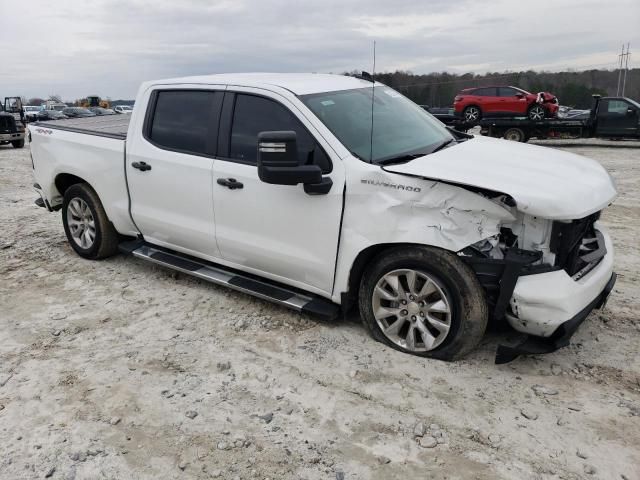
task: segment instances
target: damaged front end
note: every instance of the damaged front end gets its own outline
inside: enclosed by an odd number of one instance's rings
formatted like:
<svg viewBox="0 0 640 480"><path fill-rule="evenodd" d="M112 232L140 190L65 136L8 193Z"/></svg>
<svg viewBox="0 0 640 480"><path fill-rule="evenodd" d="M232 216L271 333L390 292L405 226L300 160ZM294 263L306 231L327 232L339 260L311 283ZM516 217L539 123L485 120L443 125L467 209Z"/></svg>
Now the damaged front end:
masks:
<svg viewBox="0 0 640 480"><path fill-rule="evenodd" d="M507 363L522 354L548 353L567 345L570 337L593 309L603 306L615 280L611 242L606 231L598 222L599 212L580 219L569 221L548 220L518 212L515 221L502 225L498 234L465 248L457 253L475 272L486 293L492 319L507 322L525 337L515 346L499 346L495 363Z"/></svg>

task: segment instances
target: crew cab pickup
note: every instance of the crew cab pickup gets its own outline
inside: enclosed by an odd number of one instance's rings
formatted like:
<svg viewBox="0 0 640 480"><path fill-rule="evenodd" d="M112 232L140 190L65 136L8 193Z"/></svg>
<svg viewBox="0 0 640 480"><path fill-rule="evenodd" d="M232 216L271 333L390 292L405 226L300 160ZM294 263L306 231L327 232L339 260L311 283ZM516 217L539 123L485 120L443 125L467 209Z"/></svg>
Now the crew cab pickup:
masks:
<svg viewBox="0 0 640 480"><path fill-rule="evenodd" d="M61 209L63 226L71 246L81 257L101 260L119 251L304 312L334 318L355 306L374 338L402 352L448 360L459 358L477 346L490 319L507 322L524 336L518 344L498 347L497 362L509 361L520 354L549 352L567 344L568 339L593 308L602 307L615 281L612 241L598 217L617 195L612 179L599 163L571 153L453 132L397 91L363 78L317 74L225 74L148 82L141 85L132 115L40 122L30 126L37 203L52 211Z"/></svg>

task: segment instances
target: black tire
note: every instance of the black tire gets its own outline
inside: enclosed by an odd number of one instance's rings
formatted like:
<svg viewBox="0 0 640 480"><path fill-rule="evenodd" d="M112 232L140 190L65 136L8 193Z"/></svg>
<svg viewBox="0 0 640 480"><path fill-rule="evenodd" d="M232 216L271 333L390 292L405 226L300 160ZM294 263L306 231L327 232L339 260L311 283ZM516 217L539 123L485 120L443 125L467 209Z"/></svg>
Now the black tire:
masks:
<svg viewBox="0 0 640 480"><path fill-rule="evenodd" d="M510 128L506 130L503 136L506 140L521 142L526 142L527 138L523 130L518 128Z"/></svg>
<svg viewBox="0 0 640 480"><path fill-rule="evenodd" d="M450 361L460 358L475 348L483 337L488 321L488 310L483 289L471 268L451 253L437 248L416 246L402 246L385 251L373 260L363 274L359 291L359 306L362 319L374 339L400 351L420 356ZM400 269L414 269L427 274L441 284L452 308L450 328L441 344L431 350L420 352L411 351L395 343L384 334L373 313L373 298L374 290L380 279L388 273Z"/></svg>
<svg viewBox="0 0 640 480"><path fill-rule="evenodd" d="M95 260L110 257L117 253L118 249L119 237L114 227L108 218L100 200L96 192L87 184L83 183L71 185L65 192L61 211L64 229L69 243L78 255L84 258ZM78 244L72 235L68 221L68 214L69 204L75 199L79 199L85 202L89 209L93 218L95 226L95 239L91 245L85 248Z"/></svg>
<svg viewBox="0 0 640 480"><path fill-rule="evenodd" d="M547 114L546 109L542 105L538 104L534 104L527 110L527 115L530 120L536 121L540 121L545 118Z"/></svg>
<svg viewBox="0 0 640 480"><path fill-rule="evenodd" d="M23 139L15 141L13 141L11 142L13 147L16 148L23 148L25 144L25 140Z"/></svg>
<svg viewBox="0 0 640 480"><path fill-rule="evenodd" d="M479 106L474 105L470 105L465 108L462 113L464 122L469 125L474 125L479 122L482 117L482 111ZM476 117L474 118L468 118L470 117Z"/></svg>

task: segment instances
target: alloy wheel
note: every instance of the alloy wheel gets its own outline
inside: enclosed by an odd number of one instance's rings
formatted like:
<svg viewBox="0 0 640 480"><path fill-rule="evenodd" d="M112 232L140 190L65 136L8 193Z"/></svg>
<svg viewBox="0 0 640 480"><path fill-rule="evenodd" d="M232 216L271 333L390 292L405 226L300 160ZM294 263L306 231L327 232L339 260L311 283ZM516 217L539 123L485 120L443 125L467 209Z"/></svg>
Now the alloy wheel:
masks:
<svg viewBox="0 0 640 480"><path fill-rule="evenodd" d="M425 352L435 349L444 342L451 328L452 310L450 301L440 281L425 272L409 269L400 269L386 273L377 283L372 294L372 304L374 317L383 334L391 341L401 347L412 352Z"/></svg>
<svg viewBox="0 0 640 480"><path fill-rule="evenodd" d="M529 115L532 121L533 120L538 121L543 120L545 115L545 111L543 107L539 106L535 106L530 110L530 114Z"/></svg>
<svg viewBox="0 0 640 480"><path fill-rule="evenodd" d="M480 110L476 107L470 107L465 110L465 120L468 122L474 122L478 120L480 115Z"/></svg>
<svg viewBox="0 0 640 480"><path fill-rule="evenodd" d="M69 202L67 209L67 222L69 230L73 239L77 245L84 249L88 249L92 247L95 241L96 233L95 221L88 204L82 198L76 197Z"/></svg>

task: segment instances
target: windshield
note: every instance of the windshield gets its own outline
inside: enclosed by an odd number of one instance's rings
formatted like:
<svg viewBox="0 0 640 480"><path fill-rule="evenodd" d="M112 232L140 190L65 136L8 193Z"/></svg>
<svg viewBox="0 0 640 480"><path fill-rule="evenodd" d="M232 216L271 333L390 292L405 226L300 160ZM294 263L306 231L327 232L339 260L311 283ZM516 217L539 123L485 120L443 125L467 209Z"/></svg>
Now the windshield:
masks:
<svg viewBox="0 0 640 480"><path fill-rule="evenodd" d="M311 110L354 155L367 162L379 163L416 155L427 155L445 143L455 140L442 123L423 109L391 88L376 85L372 107L372 88L365 88L305 95L299 97Z"/></svg>

